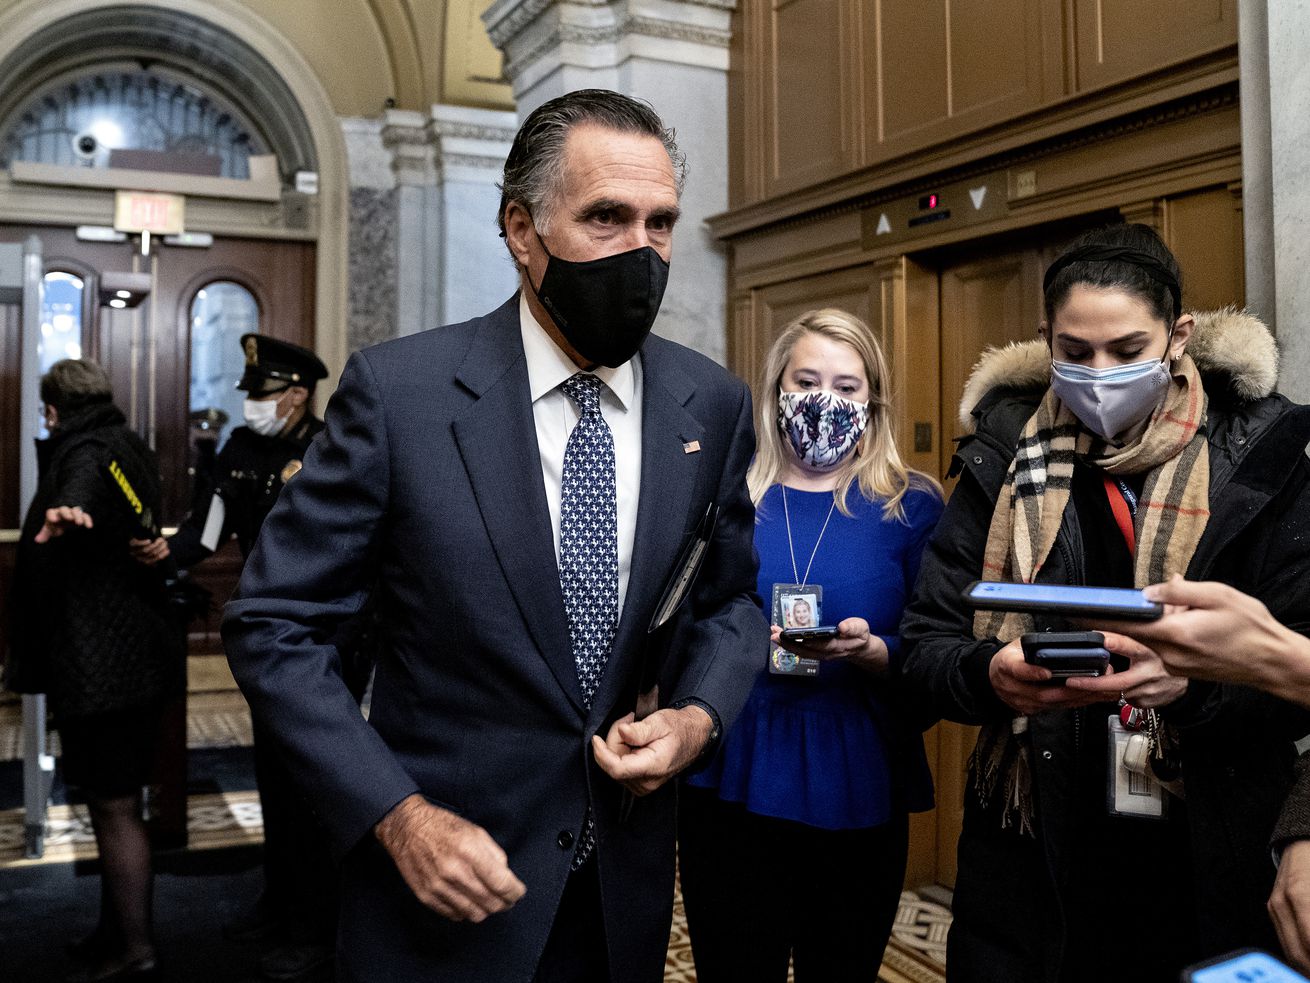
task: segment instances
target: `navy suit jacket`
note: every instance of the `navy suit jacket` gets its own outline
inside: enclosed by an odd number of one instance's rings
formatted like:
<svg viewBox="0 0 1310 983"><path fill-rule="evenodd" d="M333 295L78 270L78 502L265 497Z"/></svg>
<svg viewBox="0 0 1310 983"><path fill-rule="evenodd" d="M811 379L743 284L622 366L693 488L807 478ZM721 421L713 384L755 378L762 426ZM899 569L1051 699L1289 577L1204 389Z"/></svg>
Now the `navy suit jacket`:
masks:
<svg viewBox="0 0 1310 983"><path fill-rule="evenodd" d="M755 596L754 514L744 478L754 447L749 391L711 360L653 335L644 343L641 487L629 585L611 656L589 713L584 708L573 659L538 452L516 297L488 316L388 342L352 355L327 410L325 427L267 520L226 613L222 630L232 669L256 716L278 745L344 856L339 971L346 980L530 981L547 938L589 802L597 818L598 862L614 981L661 981L673 894L675 781L639 801L626 822L619 822L620 787L596 767L589 738L633 708L647 624L683 541L713 501L721 507L714 540L693 591L676 615L659 687L661 705L694 696L715 709L725 729L733 722L767 653L768 630ZM415 791L485 828L502 847L528 891L515 907L478 925L448 922L418 904L371 832L394 805ZM334 636L373 592L383 635L368 722L341 681Z"/></svg>

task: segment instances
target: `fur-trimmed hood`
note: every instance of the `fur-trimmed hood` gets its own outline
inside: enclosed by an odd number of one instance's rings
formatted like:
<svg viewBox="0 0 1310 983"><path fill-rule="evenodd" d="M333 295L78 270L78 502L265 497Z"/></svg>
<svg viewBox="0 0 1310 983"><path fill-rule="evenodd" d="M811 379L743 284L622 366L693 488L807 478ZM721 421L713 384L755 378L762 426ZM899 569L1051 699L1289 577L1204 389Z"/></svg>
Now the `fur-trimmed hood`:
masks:
<svg viewBox="0 0 1310 983"><path fill-rule="evenodd" d="M1279 366L1279 352L1273 335L1262 321L1245 311L1230 307L1216 311L1192 313L1197 324L1186 348L1209 388L1215 386L1225 389L1241 402L1249 402L1271 395L1275 390ZM1016 392L1043 391L1050 385L1050 351L1042 338L986 349L974 367L966 384L959 409L958 422L966 434L975 430L974 410L990 390L1000 388Z"/></svg>

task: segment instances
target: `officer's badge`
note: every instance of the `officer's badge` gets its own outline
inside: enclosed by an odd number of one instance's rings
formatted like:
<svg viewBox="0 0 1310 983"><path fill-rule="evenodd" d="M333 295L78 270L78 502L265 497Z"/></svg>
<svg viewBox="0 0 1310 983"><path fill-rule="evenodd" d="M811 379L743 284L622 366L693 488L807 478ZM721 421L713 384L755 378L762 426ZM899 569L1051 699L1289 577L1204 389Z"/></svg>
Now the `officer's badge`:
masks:
<svg viewBox="0 0 1310 983"><path fill-rule="evenodd" d="M281 479L284 485L301 470L303 466L303 462L298 459L293 459L286 464L281 472Z"/></svg>
<svg viewBox="0 0 1310 983"><path fill-rule="evenodd" d="M244 344L244 348L246 359L246 364L251 366L258 365L258 348L257 339L253 336L247 338Z"/></svg>

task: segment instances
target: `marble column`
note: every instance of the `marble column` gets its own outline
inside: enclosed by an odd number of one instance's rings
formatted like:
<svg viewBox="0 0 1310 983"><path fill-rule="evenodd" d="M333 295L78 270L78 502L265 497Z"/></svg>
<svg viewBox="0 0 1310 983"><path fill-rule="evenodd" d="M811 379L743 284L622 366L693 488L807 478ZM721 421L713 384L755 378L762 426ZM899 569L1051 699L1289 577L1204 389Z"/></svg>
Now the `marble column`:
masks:
<svg viewBox="0 0 1310 983"><path fill-rule="evenodd" d="M435 104L429 112L389 110L378 120L343 119L351 173L349 339L352 349L486 313L512 294L517 285L514 267L498 235L495 220L499 192L495 188L515 129L513 113Z"/></svg>
<svg viewBox="0 0 1310 983"><path fill-rule="evenodd" d="M441 323L454 323L484 314L509 297L518 287L516 268L501 238L496 220L500 197L498 186L517 126L514 113L435 104L430 122L436 162L441 226L438 266Z"/></svg>
<svg viewBox="0 0 1310 983"><path fill-rule="evenodd" d="M1279 388L1297 401L1310 403L1310 331L1307 326L1310 303L1310 243L1304 231L1310 227L1310 118L1310 61L1305 60L1303 39L1310 35L1310 3L1273 0L1244 0L1239 6L1239 45L1243 151L1243 209L1248 306L1275 328L1283 354Z"/></svg>
<svg viewBox="0 0 1310 983"><path fill-rule="evenodd" d="M427 115L419 112L392 109L384 112L382 134L383 146L390 152L396 181L395 222L396 334L406 335L444 323L439 318L439 265L440 204L432 134Z"/></svg>
<svg viewBox="0 0 1310 983"><path fill-rule="evenodd" d="M348 158L350 183L348 223L347 345L351 352L396 336L396 183L389 151L382 145L382 120L349 118L341 120Z"/></svg>
<svg viewBox="0 0 1310 983"><path fill-rule="evenodd" d="M670 282L655 331L724 362L726 343L726 258L723 247L712 238L703 220L728 208L727 81L733 0L497 0L482 17L493 42L506 56L506 75L512 82L520 119L548 99L579 88L609 88L649 101L673 129L688 159L688 178L682 202L683 215L676 233Z"/></svg>

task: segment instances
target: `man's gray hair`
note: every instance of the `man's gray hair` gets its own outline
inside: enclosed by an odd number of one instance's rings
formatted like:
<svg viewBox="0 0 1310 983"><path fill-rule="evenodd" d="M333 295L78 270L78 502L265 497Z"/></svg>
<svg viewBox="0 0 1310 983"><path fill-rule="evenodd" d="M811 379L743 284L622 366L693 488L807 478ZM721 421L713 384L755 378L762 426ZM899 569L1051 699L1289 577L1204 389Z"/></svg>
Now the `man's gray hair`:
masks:
<svg viewBox="0 0 1310 983"><path fill-rule="evenodd" d="M46 405L55 407L62 418L95 403L112 401L112 390L110 380L102 367L90 359L64 359L54 363L40 381L39 386L40 398Z"/></svg>
<svg viewBox="0 0 1310 983"><path fill-rule="evenodd" d="M682 191L686 174L685 156L677 147L674 130L666 127L650 104L610 90L585 89L571 92L545 103L530 114L517 133L505 164L497 221L503 238L506 232L505 215L509 202L518 202L527 209L540 233L547 234L553 205L559 193L564 171L564 147L569 130L577 125L592 124L620 132L652 136L661 141L670 158L679 195Z"/></svg>

